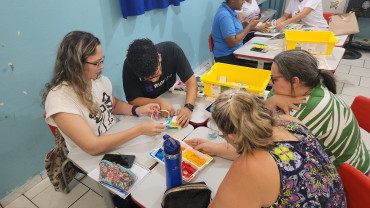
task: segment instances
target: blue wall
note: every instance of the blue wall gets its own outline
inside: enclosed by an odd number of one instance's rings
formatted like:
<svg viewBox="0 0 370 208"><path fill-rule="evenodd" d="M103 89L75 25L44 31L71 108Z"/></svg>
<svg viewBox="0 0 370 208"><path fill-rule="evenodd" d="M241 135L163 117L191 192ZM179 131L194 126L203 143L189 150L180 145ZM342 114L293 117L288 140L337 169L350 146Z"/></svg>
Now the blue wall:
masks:
<svg viewBox="0 0 370 208"><path fill-rule="evenodd" d="M183 49L191 64L194 69L209 58L208 44L207 40L210 33L214 14L222 0L187 0L178 7L171 6L165 9L157 9L136 17L130 17L126 20L122 18L119 0L47 0L30 0L26 1L18 0L1 0L0 6L0 104L0 130L1 134L0 145L0 200L7 196L11 190L22 185L30 178L38 174L44 170L43 159L47 152L54 147L54 139L43 118L44 110L40 107L41 99L40 92L51 77L58 45L66 33L75 30L82 30L90 32L100 38L106 58L105 67L103 71L104 75L109 77L112 82L115 96L124 100L121 76L122 65L129 43L137 38L147 37L156 42L168 40L178 43ZM13 63L14 69L8 66L9 61Z"/></svg>

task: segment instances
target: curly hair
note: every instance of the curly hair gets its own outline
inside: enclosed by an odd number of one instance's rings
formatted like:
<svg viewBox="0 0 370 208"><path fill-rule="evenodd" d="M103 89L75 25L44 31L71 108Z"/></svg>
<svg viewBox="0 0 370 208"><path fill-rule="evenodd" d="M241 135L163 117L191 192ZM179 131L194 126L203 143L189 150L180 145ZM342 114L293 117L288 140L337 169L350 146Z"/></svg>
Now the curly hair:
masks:
<svg viewBox="0 0 370 208"><path fill-rule="evenodd" d="M284 77L287 80L291 82L291 88L292 96L295 96L292 78L297 77L301 80L306 87L313 88L317 86L321 82L320 78L322 78L325 85L333 94L336 94L336 83L334 75L330 72L325 70L318 70L318 62L316 58L308 52L303 50L289 50L280 53L274 57L274 62L277 66L279 71Z"/></svg>
<svg viewBox="0 0 370 208"><path fill-rule="evenodd" d="M253 154L253 149L262 149L268 151L272 149L274 145L272 138L273 132L273 128L279 121L276 117L273 111L270 110L262 99L251 93L238 90L227 90L218 97L214 103L211 111L213 120L214 120L218 127L225 135L230 134L235 134L236 136L234 143L236 145L236 149L239 154L248 153Z"/></svg>
<svg viewBox="0 0 370 208"><path fill-rule="evenodd" d="M142 39L137 39L132 42L129 46L126 57L127 63L130 67L134 69L134 73L140 78L147 78L154 75L156 71L159 64L159 61L158 52L152 41L149 39L146 38Z"/></svg>
<svg viewBox="0 0 370 208"><path fill-rule="evenodd" d="M85 105L92 114L96 115L100 113L100 110L97 104L94 103L91 92L91 88L84 76L84 66L86 59L90 56L95 54L96 48L100 43L99 39L94 36L90 33L82 31L72 31L65 36L60 44L57 54L55 63L53 76L51 82L46 84L43 95L42 105L44 106L48 93L56 87L60 85L65 84L71 87L79 98L83 105Z"/></svg>

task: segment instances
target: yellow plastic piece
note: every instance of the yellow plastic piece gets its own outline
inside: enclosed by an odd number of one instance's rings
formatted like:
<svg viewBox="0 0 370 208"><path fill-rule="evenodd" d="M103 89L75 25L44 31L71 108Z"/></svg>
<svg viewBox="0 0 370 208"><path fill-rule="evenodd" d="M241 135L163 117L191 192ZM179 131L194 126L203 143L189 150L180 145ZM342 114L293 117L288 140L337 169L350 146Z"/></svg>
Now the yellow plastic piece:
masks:
<svg viewBox="0 0 370 208"><path fill-rule="evenodd" d="M211 70L203 75L200 80L204 82L204 88L206 96L214 97L218 97L219 94L229 88L243 88L252 93L259 94L263 92L268 84L270 80L271 70L266 70L254 68L240 66L222 63L217 63L212 66ZM220 76L227 76L227 83L220 82L218 81Z"/></svg>
<svg viewBox="0 0 370 208"><path fill-rule="evenodd" d="M189 150L185 152L182 156L186 159L194 164L199 167L203 166L206 162L206 160L202 158L201 158L198 156L193 152Z"/></svg>
<svg viewBox="0 0 370 208"><path fill-rule="evenodd" d="M286 50L300 49L304 49L310 52L314 55L331 55L333 49L336 43L338 43L338 39L337 39L332 31L298 31L289 30L285 31L285 40ZM326 50L320 50L325 52L322 53L314 53L310 51L318 51L314 49L317 48L321 48L326 46ZM298 46L301 44L306 44L305 49ZM307 49L308 46L308 50Z"/></svg>

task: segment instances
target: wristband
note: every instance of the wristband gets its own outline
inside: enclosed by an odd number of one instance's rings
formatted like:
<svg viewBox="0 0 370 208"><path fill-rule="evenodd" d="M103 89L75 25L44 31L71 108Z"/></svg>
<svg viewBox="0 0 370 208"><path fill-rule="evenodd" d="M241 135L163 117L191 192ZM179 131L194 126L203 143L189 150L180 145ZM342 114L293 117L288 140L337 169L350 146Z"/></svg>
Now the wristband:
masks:
<svg viewBox="0 0 370 208"><path fill-rule="evenodd" d="M139 116L136 112L136 108L138 108L138 106L133 106L132 109L132 115L137 116L135 117L139 117Z"/></svg>

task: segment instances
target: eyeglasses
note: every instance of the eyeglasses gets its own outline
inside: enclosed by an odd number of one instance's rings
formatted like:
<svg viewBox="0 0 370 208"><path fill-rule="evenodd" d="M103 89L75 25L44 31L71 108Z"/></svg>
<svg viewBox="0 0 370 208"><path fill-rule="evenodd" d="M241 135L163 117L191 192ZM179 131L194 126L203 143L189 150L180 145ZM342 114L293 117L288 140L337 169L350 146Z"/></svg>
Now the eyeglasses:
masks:
<svg viewBox="0 0 370 208"><path fill-rule="evenodd" d="M278 78L282 78L285 77L281 75L279 76L274 76L270 75L272 83L275 84L275 82Z"/></svg>
<svg viewBox="0 0 370 208"><path fill-rule="evenodd" d="M100 69L102 64L104 63L105 57L104 55L103 57L98 63L94 63L88 62L87 61L84 63L91 64L97 66L98 69Z"/></svg>
<svg viewBox="0 0 370 208"><path fill-rule="evenodd" d="M139 78L140 81L149 81L156 78L161 76L162 75L162 71L161 62L159 62L159 66L155 73L156 74L151 77L145 78Z"/></svg>

